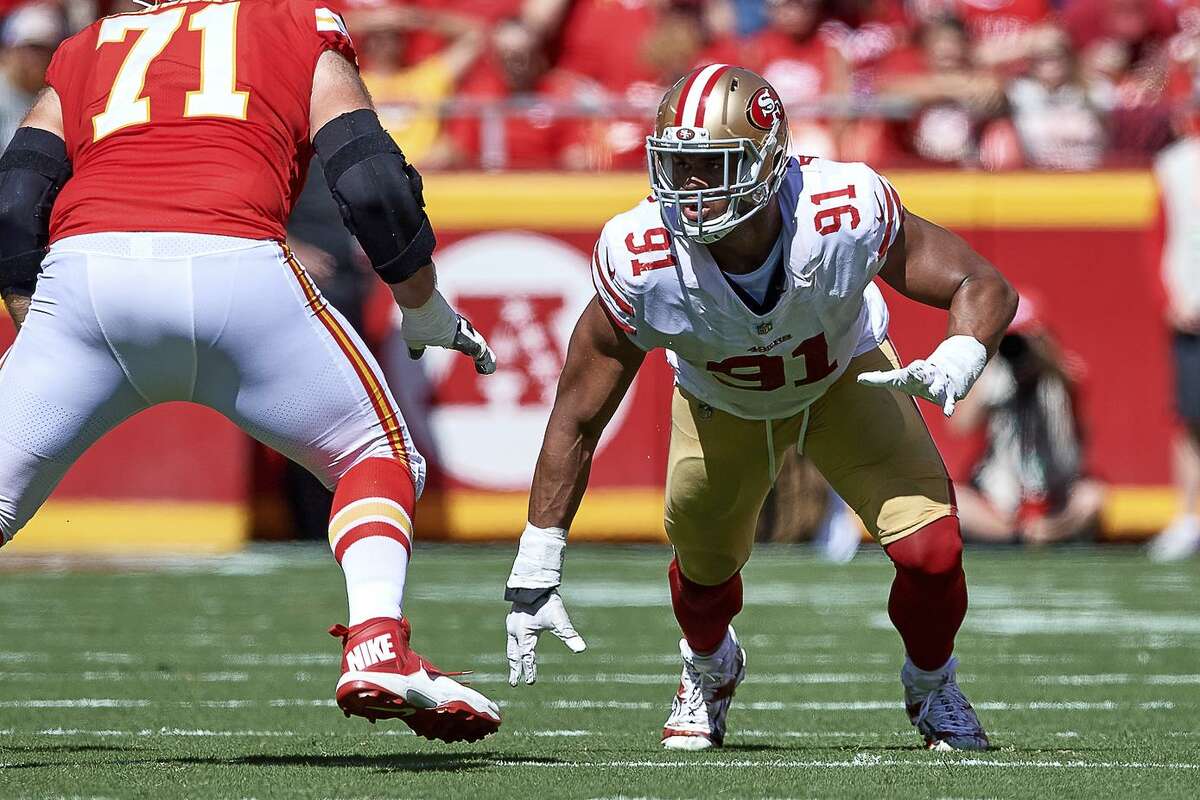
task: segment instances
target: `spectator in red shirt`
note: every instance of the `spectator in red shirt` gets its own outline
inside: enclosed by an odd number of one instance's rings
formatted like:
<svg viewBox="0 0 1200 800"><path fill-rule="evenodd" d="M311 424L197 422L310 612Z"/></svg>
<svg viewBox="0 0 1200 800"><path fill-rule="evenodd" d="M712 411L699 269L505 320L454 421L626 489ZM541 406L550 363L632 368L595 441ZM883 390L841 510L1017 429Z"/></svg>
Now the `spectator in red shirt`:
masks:
<svg viewBox="0 0 1200 800"><path fill-rule="evenodd" d="M449 130L458 155L454 166L491 169L562 169L571 165L567 155L578 149L582 136L576 116L580 107L601 105L603 92L594 82L558 69L551 69L542 41L533 29L518 19L508 19L499 23L493 30L488 58L464 84L460 97L476 105L476 111L449 122Z"/></svg>
<svg viewBox="0 0 1200 800"><path fill-rule="evenodd" d="M638 83L652 83L658 78L653 65L646 61L644 43L659 22L661 12L667 5L666 0L575 0L564 22L558 67L593 79L615 95Z"/></svg>
<svg viewBox="0 0 1200 800"><path fill-rule="evenodd" d="M768 0L769 26L748 41L745 48L746 66L764 76L775 88L788 111L793 149L807 155L834 156L838 154L837 140L843 125L827 116L827 104L847 101L850 87L850 70L846 59L818 29L829 18L826 0Z"/></svg>
<svg viewBox="0 0 1200 800"><path fill-rule="evenodd" d="M645 137L662 96L673 83L695 66L704 43L704 31L695 8L684 5L663 4L652 27L641 38L639 50L640 70L638 79L618 90L608 89L609 111L580 122L581 146L572 150L571 167L579 169L645 169Z"/></svg>

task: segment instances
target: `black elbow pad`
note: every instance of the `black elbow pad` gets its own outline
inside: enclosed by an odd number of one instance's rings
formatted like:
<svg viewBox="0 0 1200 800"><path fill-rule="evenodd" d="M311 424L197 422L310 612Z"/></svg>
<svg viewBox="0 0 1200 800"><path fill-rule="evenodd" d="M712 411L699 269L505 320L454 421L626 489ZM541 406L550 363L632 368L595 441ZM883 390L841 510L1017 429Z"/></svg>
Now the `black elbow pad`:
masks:
<svg viewBox="0 0 1200 800"><path fill-rule="evenodd" d="M313 138L314 149L321 160L326 180L340 209L344 223L357 239L381 278L388 283L401 283L431 261L437 241L424 208L421 178L417 170L406 162L399 148L382 127L374 110L362 109L339 116L324 125Z"/></svg>
<svg viewBox="0 0 1200 800"><path fill-rule="evenodd" d="M57 194L72 172L64 140L51 132L36 128L20 127L16 132L0 160L0 290L31 292L39 274L41 262L48 242L50 213Z"/></svg>

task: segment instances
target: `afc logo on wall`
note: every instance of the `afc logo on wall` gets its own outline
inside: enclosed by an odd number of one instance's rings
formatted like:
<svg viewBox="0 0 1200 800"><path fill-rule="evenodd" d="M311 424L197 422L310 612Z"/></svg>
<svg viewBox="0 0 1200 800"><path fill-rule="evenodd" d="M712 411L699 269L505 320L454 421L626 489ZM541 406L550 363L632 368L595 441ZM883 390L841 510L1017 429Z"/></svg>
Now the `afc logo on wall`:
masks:
<svg viewBox="0 0 1200 800"><path fill-rule="evenodd" d="M484 333L497 356L498 370L493 376L478 376L469 358L438 348L430 348L422 361L428 380L428 431L436 452L426 453L457 483L477 488L499 490L527 490L554 400L571 333L581 312L594 296L588 255L550 236L521 232L495 232L469 237L437 251L439 287L450 303ZM614 416L598 448L599 453L621 425L634 386Z"/></svg>

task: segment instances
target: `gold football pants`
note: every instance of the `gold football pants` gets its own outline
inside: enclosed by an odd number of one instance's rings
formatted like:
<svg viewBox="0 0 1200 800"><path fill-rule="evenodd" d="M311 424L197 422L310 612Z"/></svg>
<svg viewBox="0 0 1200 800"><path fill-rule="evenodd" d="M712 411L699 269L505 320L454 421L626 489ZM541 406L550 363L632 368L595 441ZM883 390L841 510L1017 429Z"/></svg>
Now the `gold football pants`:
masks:
<svg viewBox="0 0 1200 800"><path fill-rule="evenodd" d="M759 513L778 472L779 454L797 443L881 545L891 544L933 521L955 513L951 485L944 464L912 397L896 390L858 385L855 377L865 371L895 369L900 363L890 342L855 358L843 375L807 411L779 421L746 420L708 406L675 389L666 491L665 527L685 577L704 585L721 584L742 568L751 554Z"/></svg>

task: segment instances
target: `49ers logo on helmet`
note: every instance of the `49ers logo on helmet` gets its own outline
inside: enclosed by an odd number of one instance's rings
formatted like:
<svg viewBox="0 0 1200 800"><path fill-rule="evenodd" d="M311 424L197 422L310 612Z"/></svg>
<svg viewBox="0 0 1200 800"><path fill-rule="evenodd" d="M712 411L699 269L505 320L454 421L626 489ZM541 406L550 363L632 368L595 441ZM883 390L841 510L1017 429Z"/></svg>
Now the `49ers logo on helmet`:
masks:
<svg viewBox="0 0 1200 800"><path fill-rule="evenodd" d="M746 112L749 122L755 127L761 130L770 130L780 118L782 108L779 98L771 87L763 86L752 95L748 103Z"/></svg>

